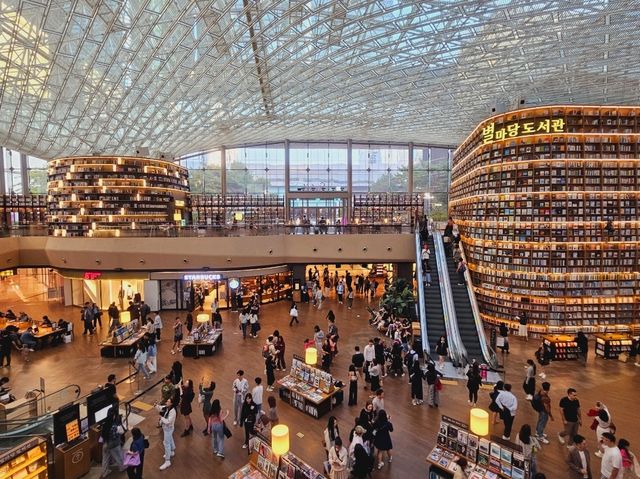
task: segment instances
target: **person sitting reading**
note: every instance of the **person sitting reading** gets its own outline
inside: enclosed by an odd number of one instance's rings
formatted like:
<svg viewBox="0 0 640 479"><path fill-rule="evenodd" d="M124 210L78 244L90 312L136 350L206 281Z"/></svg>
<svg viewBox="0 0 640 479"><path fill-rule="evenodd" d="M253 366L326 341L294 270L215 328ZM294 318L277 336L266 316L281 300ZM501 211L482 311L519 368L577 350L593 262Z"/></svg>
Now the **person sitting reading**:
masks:
<svg viewBox="0 0 640 479"><path fill-rule="evenodd" d="M44 315L42 321L41 326L44 327L52 327L52 323L49 319L48 316Z"/></svg>
<svg viewBox="0 0 640 479"><path fill-rule="evenodd" d="M20 336L20 340L24 346L33 351L37 345L37 342L33 333L33 331L32 327L30 327Z"/></svg>
<svg viewBox="0 0 640 479"><path fill-rule="evenodd" d="M10 309L9 308L5 314L5 317L9 320L13 320L17 319L17 317L15 313Z"/></svg>

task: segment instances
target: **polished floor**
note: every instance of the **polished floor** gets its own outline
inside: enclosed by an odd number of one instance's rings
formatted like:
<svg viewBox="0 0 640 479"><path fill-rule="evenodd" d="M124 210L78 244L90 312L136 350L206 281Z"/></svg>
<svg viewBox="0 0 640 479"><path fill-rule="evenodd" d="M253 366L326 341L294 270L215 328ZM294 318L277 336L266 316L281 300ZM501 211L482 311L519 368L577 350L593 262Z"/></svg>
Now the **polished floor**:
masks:
<svg viewBox="0 0 640 479"><path fill-rule="evenodd" d="M279 303L263 306L261 318L261 338L243 340L237 325L237 313L224 312L224 337L222 349L212 357L195 360L172 355L167 333L160 344L158 362L160 371L168 371L174 359L182 359L185 377L197 383L202 379L217 381L214 397L220 399L224 408L231 408L232 392L231 385L237 369L244 368L249 379L264 375L261 347L268 332L279 329L286 339L288 361L294 353L302 353L304 339L313 336L313 325L318 324L326 331L325 315L330 308L336 313L340 336L339 353L332 369L333 374L344 381L354 345L364 346L375 333L367 324L366 301L357 296L352 311L332 300L325 302L320 312L307 303L299 305L301 325L288 327L288 303ZM0 370L1 374L9 376L17 396L38 386L40 377L45 378L49 393L70 383L80 384L83 394L104 381L111 371L122 377L129 372L126 359L101 359L98 344L104 336L104 328L95 337L79 334L79 309L45 301L33 280L17 277L0 282L0 309L26 312L38 318L45 314L54 319L63 316L76 324L76 335L71 343L34 352L29 364L14 353L12 367ZM628 438L634 450L640 451L640 434L638 427L639 368L616 361L595 360L592 351L586 368L575 362L557 362L547 368L547 379L552 385L552 399L557 418L546 427L552 443L543 447L538 457L539 470L546 473L548 478L567 478L565 461L566 449L554 438L561 424L557 403L568 387L576 387L585 411L598 400L607 404L618 427L618 436ZM411 405L410 392L406 378L384 378L385 402L393 424L394 462L373 474L377 478L419 478L427 475L426 455L435 444L440 413L468 422L467 392L464 383L444 385L439 409ZM225 446L226 459L222 460L213 457L210 440L202 436L204 421L194 401L194 433L186 438L178 437L182 429L182 417L178 419L176 429L177 453L171 468L161 473L158 468L162 461L162 447L155 412L141 413L146 419L139 425L152 442L145 463L145 478L175 477L188 471L192 479L208 477L225 477L247 462L246 450L241 449L243 433L238 427ZM289 425L291 432L291 451L320 470L325 455L320 441L328 417L316 420L279 401L278 409L282 423ZM535 424L536 414L524 397L521 387L526 359L532 357L539 341L512 338L512 353L505 357L506 380L512 383L520 404L514 428L516 432L523 423ZM339 421L343 436L347 436L368 395L360 384L358 406L341 405L333 411ZM120 385L118 392L125 400L131 398L138 384ZM588 428L590 421L585 418L582 432L589 440L592 451L595 443L595 433ZM155 389L141 399L149 404L160 396ZM164 327L170 326L176 313L163 312ZM488 406L488 390L481 390L480 407ZM592 456L592 469L599 471L599 459ZM502 425L497 425L491 433L502 434Z"/></svg>

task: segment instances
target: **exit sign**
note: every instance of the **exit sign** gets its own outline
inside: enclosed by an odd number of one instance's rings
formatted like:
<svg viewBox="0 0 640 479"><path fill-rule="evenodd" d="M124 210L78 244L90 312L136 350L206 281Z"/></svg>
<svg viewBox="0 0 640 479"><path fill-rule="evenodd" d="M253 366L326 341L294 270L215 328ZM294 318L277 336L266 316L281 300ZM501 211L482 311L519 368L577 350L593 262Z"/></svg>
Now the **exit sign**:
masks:
<svg viewBox="0 0 640 479"><path fill-rule="evenodd" d="M85 272L83 278L87 280L96 280L100 278L102 274L101 272Z"/></svg>

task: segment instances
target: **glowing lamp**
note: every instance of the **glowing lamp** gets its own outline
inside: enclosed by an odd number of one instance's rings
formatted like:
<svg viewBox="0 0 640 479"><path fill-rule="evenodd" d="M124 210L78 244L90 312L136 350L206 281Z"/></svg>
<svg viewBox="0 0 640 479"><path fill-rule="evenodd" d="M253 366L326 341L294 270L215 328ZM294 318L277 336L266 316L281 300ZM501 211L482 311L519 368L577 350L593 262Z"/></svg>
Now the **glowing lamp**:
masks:
<svg viewBox="0 0 640 479"><path fill-rule="evenodd" d="M289 429L286 425L278 424L272 428L271 432L272 448L274 454L279 457L285 454L289 451Z"/></svg>
<svg viewBox="0 0 640 479"><path fill-rule="evenodd" d="M131 315L129 311L122 311L120 314L120 321L122 324L126 324L130 322L131 320Z"/></svg>
<svg viewBox="0 0 640 479"><path fill-rule="evenodd" d="M209 321L209 317L208 314L198 314L196 319L198 323L206 323Z"/></svg>
<svg viewBox="0 0 640 479"><path fill-rule="evenodd" d="M182 220L182 216L180 212L176 212L178 213L174 213L173 217L174 221L180 221Z"/></svg>
<svg viewBox="0 0 640 479"><path fill-rule="evenodd" d="M305 363L309 365L316 365L317 363L317 353L318 353L316 348L310 347L305 350Z"/></svg>
<svg viewBox="0 0 640 479"><path fill-rule="evenodd" d="M470 412L470 430L475 434L479 436L485 436L489 434L489 416L488 412L482 409L478 408L473 408Z"/></svg>

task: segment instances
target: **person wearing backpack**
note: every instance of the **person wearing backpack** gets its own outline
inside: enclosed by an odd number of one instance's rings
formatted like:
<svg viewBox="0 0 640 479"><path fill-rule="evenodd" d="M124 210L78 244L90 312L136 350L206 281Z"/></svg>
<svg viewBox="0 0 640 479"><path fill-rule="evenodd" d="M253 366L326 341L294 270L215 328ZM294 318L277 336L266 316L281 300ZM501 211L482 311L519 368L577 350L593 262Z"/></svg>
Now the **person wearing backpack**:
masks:
<svg viewBox="0 0 640 479"><path fill-rule="evenodd" d="M123 472L125 469L123 462L122 437L125 431L121 421L120 415L117 407L112 406L102 426L101 437L103 445L102 466L101 478L108 476L111 471L111 467L117 468L119 472Z"/></svg>
<svg viewBox="0 0 640 479"><path fill-rule="evenodd" d="M538 420L536 426L536 437L538 441L544 444L548 444L547 434L543 433L549 419L554 420L551 409L551 402L549 394L550 386L550 382L543 382L539 391L533 397L531 403L533 408L538 414Z"/></svg>

